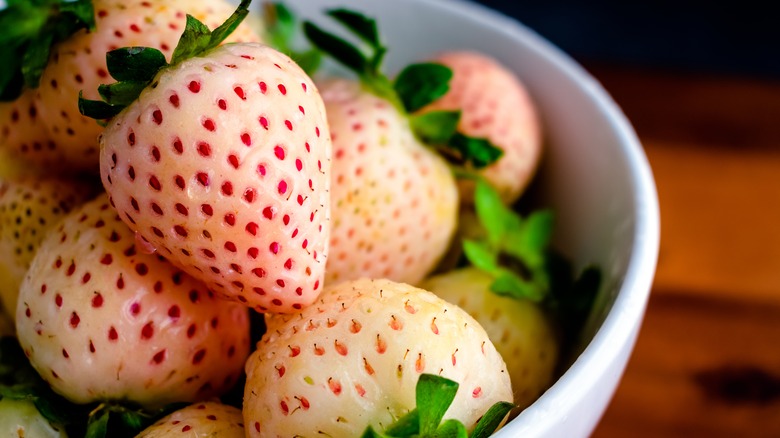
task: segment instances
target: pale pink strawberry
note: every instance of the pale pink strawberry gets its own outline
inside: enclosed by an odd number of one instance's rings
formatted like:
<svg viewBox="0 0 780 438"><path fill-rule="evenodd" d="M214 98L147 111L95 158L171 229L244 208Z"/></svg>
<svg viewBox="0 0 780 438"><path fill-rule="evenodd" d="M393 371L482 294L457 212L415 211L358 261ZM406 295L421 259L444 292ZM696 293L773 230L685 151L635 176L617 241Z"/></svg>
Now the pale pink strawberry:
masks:
<svg viewBox="0 0 780 438"><path fill-rule="evenodd" d="M110 122L101 138L101 171L103 183L124 220L170 261L206 283L222 295L240 301L261 311L288 312L301 308L314 300L322 287L329 228L330 136L321 98L311 79L288 57L262 44L236 44L219 47L204 57L192 58L159 74L153 87L144 91L138 99Z"/></svg>
<svg viewBox="0 0 780 438"><path fill-rule="evenodd" d="M534 175L542 152L542 130L536 106L523 84L516 75L491 57L476 52L456 51L442 54L431 60L451 68L453 73L449 92L443 97L424 108L421 112L437 110L461 110L462 114L458 127L459 131L471 137L486 138L503 151L503 156L495 163L479 172L496 187L506 202L511 203L519 197ZM460 182L463 201L470 204L473 194L473 184L469 179Z"/></svg>
<svg viewBox="0 0 780 438"><path fill-rule="evenodd" d="M15 100L11 102L0 102L0 149L2 153L2 175L13 174L21 174L21 170L28 174L35 173L35 169L31 169L28 163L49 165L63 158L58 155L58 149L50 138L44 124L41 119L39 108L35 100L35 90L26 90ZM8 163L12 160L17 160L21 157L26 163Z"/></svg>
<svg viewBox="0 0 780 438"><path fill-rule="evenodd" d="M460 383L459 391L444 418L459 419L469 430L493 403L512 400L511 384L503 361L479 324L464 311L423 290L386 280L358 280L327 287L316 303L297 314L269 316L268 331L246 363L247 380L243 410L248 436L259 437L310 436L314 430L323 436L358 436L370 425L380 431L415 407L415 387L421 373L436 374Z"/></svg>
<svg viewBox="0 0 780 438"><path fill-rule="evenodd" d="M133 234L110 206L107 197L103 195L70 214L44 240L21 287L17 312L17 334L21 345L33 366L55 391L76 403L110 400L122 400L151 408L182 401L194 401L218 395L236 383L249 350L249 326L247 310L243 306L216 298L206 287L156 255L141 253Z"/></svg>
<svg viewBox="0 0 780 438"><path fill-rule="evenodd" d="M214 402L204 402L191 405L176 411L153 424L136 436L136 438L168 438L187 437L204 438L208 437L221 438L245 438L242 412L238 408Z"/></svg>
<svg viewBox="0 0 780 438"><path fill-rule="evenodd" d="M212 28L222 23L231 13L234 8L226 0L179 0L175 1L151 0L142 1L94 0L96 23L95 32L80 31L65 41L54 46L48 64L43 73L38 90L38 107L62 162L78 170L98 173L98 151L97 138L103 128L94 120L80 115L77 104L80 91L88 99L98 99L98 85L113 82L106 65L106 52L122 47L141 46L157 48L169 59L183 31L188 13L196 17ZM259 37L244 24L231 37L228 41L258 41Z"/></svg>
<svg viewBox="0 0 780 438"><path fill-rule="evenodd" d="M465 268L438 275L427 279L420 285L446 301L457 305L466 311L480 323L499 352L505 360L511 380L514 393L514 403L520 408L525 408L538 398L553 382L555 369L559 356L559 338L552 320L539 303L496 294L489 289L494 277L475 268Z"/></svg>
<svg viewBox="0 0 780 438"><path fill-rule="evenodd" d="M408 119L389 102L365 90L359 83L345 80L334 80L321 85L321 90L325 103L333 141L331 246L326 273L326 283L332 283L365 277L382 278L413 284L418 282L433 269L446 250L456 227L458 204L457 188L452 174L444 160L418 141L410 129Z"/></svg>
<svg viewBox="0 0 780 438"><path fill-rule="evenodd" d="M13 317L16 311L17 298L20 286L35 254L49 230L74 209L98 193L95 187L84 181L61 178L20 177L0 179L0 305Z"/></svg>

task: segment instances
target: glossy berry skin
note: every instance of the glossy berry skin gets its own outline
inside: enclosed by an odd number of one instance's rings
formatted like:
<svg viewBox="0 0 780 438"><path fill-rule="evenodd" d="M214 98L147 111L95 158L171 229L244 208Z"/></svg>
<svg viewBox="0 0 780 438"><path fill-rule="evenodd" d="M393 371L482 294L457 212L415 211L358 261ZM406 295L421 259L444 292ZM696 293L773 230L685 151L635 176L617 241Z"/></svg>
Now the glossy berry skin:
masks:
<svg viewBox="0 0 780 438"><path fill-rule="evenodd" d="M242 411L235 407L221 404L216 402L203 402L191 405L178 410L156 422L137 435L136 438L206 438L210 437L219 438L245 438Z"/></svg>
<svg viewBox="0 0 780 438"><path fill-rule="evenodd" d="M106 52L123 47L142 46L160 49L169 60L178 42L186 23L186 15L190 13L212 29L218 26L232 13L234 6L223 0L135 0L129 1L107 0L94 0L96 25L94 32L80 31L53 47L48 64L43 73L37 93L37 105L52 141L49 153L76 171L98 173L98 151L97 139L103 128L93 119L80 115L78 108L78 98L81 91L85 99L99 99L98 86L115 82L109 74L106 64ZM242 25L227 41L259 41L259 37L247 25Z"/></svg>
<svg viewBox="0 0 780 438"><path fill-rule="evenodd" d="M246 307L216 298L206 287L156 255L143 253L134 235L118 217L104 195L83 206L64 219L43 242L22 285L17 310L17 334L21 345L33 366L55 391L75 403L115 400L122 400L151 408L160 407L173 402L194 401L218 395L230 388L237 380L249 349L249 324Z"/></svg>
<svg viewBox="0 0 780 438"><path fill-rule="evenodd" d="M490 291L491 277L478 269L471 267L452 271L426 279L421 286L447 301L460 307L467 312L481 324L498 351L505 360L512 384L515 404L520 408L525 408L538 398L553 382L555 368L558 361L560 348L558 335L551 319L538 303L498 295Z"/></svg>
<svg viewBox="0 0 780 438"><path fill-rule="evenodd" d="M257 437L312 436L314 431L323 436L359 436L369 424L379 431L415 407L415 387L421 373L437 374L460 383L460 388L445 417L459 419L469 430L493 403L512 400L511 386L503 361L477 322L460 309L423 290L391 281L366 279L329 286L315 303L298 314L272 316L268 318L268 331L246 363L247 381L244 400L244 418L248 436Z"/></svg>
<svg viewBox="0 0 780 438"><path fill-rule="evenodd" d="M51 177L49 178L20 177L0 179L0 304L12 318L15 314L19 288L39 247L47 234L59 221L77 207L95 195L98 191L85 181Z"/></svg>
<svg viewBox="0 0 780 438"><path fill-rule="evenodd" d="M310 78L288 57L262 44L234 44L217 48L204 57L193 58L159 74L153 85L109 124L101 138L101 174L104 185L123 220L149 242L162 255L227 298L241 302L261 312L291 312L312 302L321 291L329 230L330 138L321 98Z"/></svg>
<svg viewBox="0 0 780 438"><path fill-rule="evenodd" d="M485 54L467 51L455 51L442 54L431 60L451 68L453 72L449 93L425 108L421 112L436 110L460 110L462 114L458 128L460 132L472 137L489 139L493 144L503 150L504 154L497 162L479 172L498 190L505 202L511 203L520 196L533 177L542 154L542 130L537 109L525 86L516 75L494 59ZM460 183L462 199L466 203L471 203L473 196L473 183L463 179Z"/></svg>
<svg viewBox="0 0 780 438"><path fill-rule="evenodd" d="M382 278L413 284L419 282L435 266L446 250L456 227L458 200L457 186L451 172L444 161L415 138L406 119L387 101L368 92L359 83L345 80L335 80L320 85L326 107L333 141L331 245L326 274L328 284L365 277Z"/></svg>

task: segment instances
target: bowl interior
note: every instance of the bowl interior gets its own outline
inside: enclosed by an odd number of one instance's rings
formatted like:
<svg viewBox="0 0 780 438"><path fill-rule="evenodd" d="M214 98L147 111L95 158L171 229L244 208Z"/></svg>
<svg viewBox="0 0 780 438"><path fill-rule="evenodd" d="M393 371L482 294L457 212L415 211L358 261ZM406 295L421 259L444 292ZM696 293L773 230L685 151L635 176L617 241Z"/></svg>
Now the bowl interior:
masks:
<svg viewBox="0 0 780 438"><path fill-rule="evenodd" d="M633 130L617 106L599 84L571 59L537 34L513 20L471 3L453 0L288 0L289 5L303 18L313 18L326 27L329 21L320 14L325 8L341 6L348 7L378 18L381 33L389 48L385 63L386 72L395 72L410 62L421 61L440 51L456 49L471 49L490 54L517 73L538 105L544 123L547 148L536 186L543 204L554 209L556 216L555 245L572 260L577 269L593 264L601 268L604 280L595 307L581 336L580 355L562 378L533 406L522 413L504 430L532 432L531 422L564 416L560 410L584 398L592 387L577 382L585 376L595 377L615 361L617 365L611 372L621 374L640 324L655 268L658 246L658 209L655 188L646 158ZM581 425L578 436L587 435L600 414L598 410L594 420ZM607 389L605 404L617 382L618 374ZM603 411L605 406L589 408Z"/></svg>

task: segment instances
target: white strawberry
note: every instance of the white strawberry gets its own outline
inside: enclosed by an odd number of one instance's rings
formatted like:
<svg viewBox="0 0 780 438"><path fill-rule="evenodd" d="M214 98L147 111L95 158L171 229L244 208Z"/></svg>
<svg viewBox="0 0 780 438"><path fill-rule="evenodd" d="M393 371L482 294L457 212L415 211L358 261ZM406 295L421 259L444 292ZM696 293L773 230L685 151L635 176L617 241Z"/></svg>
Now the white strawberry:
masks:
<svg viewBox="0 0 780 438"><path fill-rule="evenodd" d="M179 0L175 1L147 0L122 1L112 0L94 0L95 29L91 31L82 30L53 47L49 61L41 77L38 89L38 106L43 120L56 147L57 156L70 166L82 171L97 173L98 153L97 138L103 128L93 120L79 114L77 103L80 91L88 98L98 99L98 85L112 82L106 62L105 52L121 47L136 46L155 47L170 57L185 26L186 15L190 14L210 25L218 25L228 17L234 8L225 0ZM233 35L231 41L259 41L259 37L246 26L242 26Z"/></svg>
<svg viewBox="0 0 780 438"><path fill-rule="evenodd" d="M26 162L50 166L63 158L59 154L59 150L49 136L46 128L41 119L40 111L36 102L34 90L26 90L19 97L12 101L0 103L0 149L3 155L0 164L4 167L0 173L6 177L10 174L21 174L20 170L24 168L24 173L37 173L27 163L23 164L10 161L21 157Z"/></svg>
<svg viewBox="0 0 780 438"><path fill-rule="evenodd" d="M224 296L242 302L262 312L294 311L314 301L322 285L329 230L330 136L321 98L312 81L290 58L262 44L233 44L215 48L213 40L208 47L200 48L198 57L184 60L174 55L176 65L165 65L158 75L150 74L151 85L109 123L101 138L101 175L105 187L123 220L156 248L159 253ZM221 28L214 31L214 37L221 34Z"/></svg>
<svg viewBox="0 0 780 438"><path fill-rule="evenodd" d="M49 230L74 209L98 192L86 182L61 178L42 178L24 177L0 179L0 304L11 316L15 315L17 299L20 285L38 248Z"/></svg>
<svg viewBox="0 0 780 438"><path fill-rule="evenodd" d="M218 438L245 438L242 411L235 407L213 402L204 402L191 405L176 411L161 419L138 434L135 438L213 437Z"/></svg>
<svg viewBox="0 0 780 438"><path fill-rule="evenodd" d="M423 279L437 263L448 246L454 232L457 215L458 198L454 177L444 161L415 138L406 118L389 102L367 91L356 81L338 80L322 84L321 91L326 105L334 149L331 184L332 218L330 249L325 282L331 283L364 277L383 278L414 284Z"/></svg>
<svg viewBox="0 0 780 438"><path fill-rule="evenodd" d="M445 89L448 72L434 66L413 66L404 72L417 72L400 76L406 80L391 81L378 70L386 49L379 40L374 21L355 12L339 9L328 11L330 15L367 43L374 52L366 57L356 48L333 43L335 37L309 22L303 24L306 35L312 43L357 73L361 81L331 80L320 84L333 140L331 251L326 272L326 284L366 277L388 279L413 284L418 282L433 269L446 250L455 230L458 205L458 195L455 180L445 160L422 142L408 113L410 107L430 100L441 94L441 86Z"/></svg>
<svg viewBox="0 0 780 438"><path fill-rule="evenodd" d="M7 398L0 398L0 436L11 438L63 438L67 437L63 427L53 425L38 411L32 401L26 400L18 400Z"/></svg>
<svg viewBox="0 0 780 438"><path fill-rule="evenodd" d="M175 401L192 401L220 394L236 382L249 349L248 314L243 306L218 299L204 286L156 255L144 253L137 243L135 237L110 206L107 197L103 195L72 212L44 240L21 287L16 324L19 341L33 366L55 391L75 403L110 400L122 400L148 407L158 407Z"/></svg>
<svg viewBox="0 0 780 438"><path fill-rule="evenodd" d="M493 184L506 202L511 203L519 197L534 175L542 153L542 131L540 119L534 102L519 78L496 60L484 54L466 51L456 51L441 54L431 60L452 68L453 76L450 89L443 97L422 109L422 113L443 110L460 110L462 114L459 124L459 131L473 137L486 138L503 151L503 156L491 165L481 170L480 174ZM470 179L460 181L463 202L471 203L473 195L473 184Z"/></svg>
<svg viewBox="0 0 780 438"><path fill-rule="evenodd" d="M269 316L268 331L246 363L247 381L244 400L244 419L249 436L308 436L315 432L325 436L358 436L369 426L381 431L415 407L415 387L422 373L438 375L459 383L460 388L445 417L460 420L469 430L493 403L512 400L511 385L503 361L477 322L462 310L423 290L386 280L357 280L328 287L314 304L298 314Z"/></svg>
<svg viewBox="0 0 780 438"><path fill-rule="evenodd" d="M501 296L491 291L490 286L494 279L488 274L473 268L464 268L426 279L421 286L445 300L462 308L480 323L505 361L511 379L514 395L514 402L521 408L528 407L552 382L559 355L559 338L550 316L545 311L540 304L507 296Z"/></svg>

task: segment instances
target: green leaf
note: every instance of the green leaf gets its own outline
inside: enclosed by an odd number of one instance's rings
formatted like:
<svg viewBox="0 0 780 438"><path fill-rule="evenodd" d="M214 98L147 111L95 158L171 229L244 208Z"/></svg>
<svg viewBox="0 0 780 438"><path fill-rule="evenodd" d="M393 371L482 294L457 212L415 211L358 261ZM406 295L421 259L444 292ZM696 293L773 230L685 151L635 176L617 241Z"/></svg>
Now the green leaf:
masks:
<svg viewBox="0 0 780 438"><path fill-rule="evenodd" d="M514 404L507 402L497 402L481 417L471 434L469 438L487 438L495 432L508 414L515 406Z"/></svg>
<svg viewBox="0 0 780 438"><path fill-rule="evenodd" d="M171 60L171 65L175 65L183 60L192 58L205 50L211 40L211 30L204 24L192 16L188 14L186 18L186 25L181 37L173 53Z"/></svg>
<svg viewBox="0 0 780 438"><path fill-rule="evenodd" d="M110 411L106 409L100 409L91 415L88 422L85 438L105 438L107 435Z"/></svg>
<svg viewBox="0 0 780 438"><path fill-rule="evenodd" d="M416 387L416 398L419 421L419 430L421 436L432 435L437 429L444 415L454 399L459 386L457 382L432 374L421 374Z"/></svg>
<svg viewBox="0 0 780 438"><path fill-rule="evenodd" d="M405 108L408 113L412 113L422 108L445 95L449 89L449 83L453 75L451 68L435 63L420 63L409 65L399 74L394 83L394 87Z"/></svg>
<svg viewBox="0 0 780 438"><path fill-rule="evenodd" d="M500 295L513 297L517 299L526 299L535 302L541 301L544 297L546 290L538 288L535 284L524 279L510 270L502 269L500 274L496 276L493 282L490 286L490 290Z"/></svg>
<svg viewBox="0 0 780 438"><path fill-rule="evenodd" d="M266 39L271 46L291 57L305 72L311 76L316 72L321 62L321 54L319 50L313 48L308 50L300 51L295 51L292 45L296 32L298 21L294 13L283 2L268 2L263 4L263 17L264 19Z"/></svg>
<svg viewBox="0 0 780 438"><path fill-rule="evenodd" d="M469 137L459 132L452 136L448 145L449 146L460 153L463 161L470 163L477 169L485 167L497 161L503 154L503 150L493 145L489 140L479 138Z"/></svg>
<svg viewBox="0 0 780 438"><path fill-rule="evenodd" d="M40 78L48 62L50 52L50 48L54 40L53 34L44 34L30 41L24 53L21 66L25 84L29 88L38 88Z"/></svg>
<svg viewBox="0 0 780 438"><path fill-rule="evenodd" d="M446 144L455 133L460 119L461 113L457 111L432 111L426 113L411 115L410 122L412 129L421 141L427 144L437 145Z"/></svg>
<svg viewBox="0 0 780 438"><path fill-rule="evenodd" d="M282 52L287 53L291 53L290 43L295 32L296 22L295 16L289 8L282 2L267 2L263 4L263 15L266 33L270 45Z"/></svg>
<svg viewBox="0 0 780 438"><path fill-rule="evenodd" d="M75 17L75 20L79 22L89 29L94 29L96 24L93 4L91 0L77 0L71 1L60 2L59 8L62 13L68 13Z"/></svg>
<svg viewBox="0 0 780 438"><path fill-rule="evenodd" d="M0 45L3 49L0 53L0 60L3 64L3 71L0 75L0 95L4 101L20 95L23 83L30 87L37 87L42 72L48 60L52 45L65 40L78 30L94 28L95 22L91 1L87 0L68 1L60 0L48 0L44 1L10 1L5 9L0 10ZM18 80L23 77L24 81Z"/></svg>
<svg viewBox="0 0 780 438"><path fill-rule="evenodd" d="M462 244L464 253L469 262L479 269L490 274L494 274L498 271L497 255L495 251L484 243L482 242L464 239Z"/></svg>
<svg viewBox="0 0 780 438"><path fill-rule="evenodd" d="M160 69L168 64L163 53L157 49L146 47L127 47L109 51L106 55L106 61L108 70L112 77L118 81L125 81L146 82L151 81Z"/></svg>
<svg viewBox="0 0 780 438"><path fill-rule="evenodd" d="M234 32L236 28L240 25L249 13L249 6L252 0L242 0L236 10L220 26L213 30L209 43L204 50L209 50L218 46L230 35Z"/></svg>
<svg viewBox="0 0 780 438"><path fill-rule="evenodd" d="M46 24L48 17L48 8L37 7L29 2L18 2L9 5L4 9L0 10L0 29L4 29L0 34L0 45L16 47L23 45L25 40L31 37L35 37Z"/></svg>
<svg viewBox="0 0 780 438"><path fill-rule="evenodd" d="M368 426L361 436L361 438L389 438L390 436L378 433L370 426Z"/></svg>
<svg viewBox="0 0 780 438"><path fill-rule="evenodd" d="M498 192L482 178L477 178L475 187L474 202L477 216L486 235L486 242L474 242L464 243L464 252L468 260L476 267L492 276L491 290L497 294L538 302L544 300L551 288L551 277L548 271L547 254L553 227L553 213L548 210L537 210L524 219L520 215L504 204Z"/></svg>
<svg viewBox="0 0 780 438"><path fill-rule="evenodd" d="M150 416L141 412L135 411L126 410L119 413L119 420L121 421L124 430L133 430L139 432L143 430L149 423Z"/></svg>
<svg viewBox="0 0 780 438"><path fill-rule="evenodd" d="M488 239L492 245L498 246L507 234L509 222L507 216L513 214L510 210L504 203L499 194L488 182L481 178L475 183L474 200L475 210L480 223L487 233Z"/></svg>
<svg viewBox="0 0 780 438"><path fill-rule="evenodd" d="M369 69L370 64L365 55L354 46L341 38L323 30L312 22L306 21L303 25L304 33L309 41L318 49L332 57L337 61L354 72L360 75L364 75Z"/></svg>
<svg viewBox="0 0 780 438"><path fill-rule="evenodd" d="M104 101L85 100L80 93L78 107L82 115L101 120L107 120L117 115L125 107L132 103L156 76L160 70L190 58L202 55L207 51L219 45L240 23L246 17L251 0L242 0L238 7L226 21L212 32L208 27L191 15L187 15L185 29L173 53L171 63L166 63L164 55L158 50L145 47L130 47L117 49L107 53L107 63L110 73L118 82L108 85L99 86L98 91Z"/></svg>
<svg viewBox="0 0 780 438"><path fill-rule="evenodd" d="M343 9L336 9L329 12L330 16L345 27L362 41L368 43L371 54L366 54L362 49L342 38L326 31L311 22L304 22L304 33L312 45L318 49L357 74L361 81L365 85L375 94L389 101L401 112L405 112L391 81L381 72L381 64L387 51L380 41L375 21L359 13Z"/></svg>
<svg viewBox="0 0 780 438"><path fill-rule="evenodd" d="M212 32L207 26L192 16L188 14L184 31L173 53L170 65L175 65L184 60L199 56L221 44L241 23L248 14L248 7L252 0L242 0L237 8L225 22L218 27Z"/></svg>
<svg viewBox="0 0 780 438"><path fill-rule="evenodd" d="M0 101L5 102L9 102L14 100L21 95L24 83L24 79L21 70L20 60L16 55L11 47L0 45L0 62L4 62L4 68L0 69Z"/></svg>
<svg viewBox="0 0 780 438"><path fill-rule="evenodd" d="M358 12L347 9L338 8L329 10L328 9L327 14L345 26L361 39L367 43L376 51L383 50L378 31L376 20L368 17Z"/></svg>
<svg viewBox="0 0 780 438"><path fill-rule="evenodd" d="M551 238L554 226L554 219L551 210L539 210L531 213L522 223L516 214L512 213L517 222L509 227L504 237L505 243L502 248L508 253L523 261L528 268L532 270L543 268L545 261L545 250L548 246Z"/></svg>
<svg viewBox="0 0 780 438"><path fill-rule="evenodd" d="M392 437L407 437L419 435L420 425L419 413L417 409L414 409L397 420L386 429L385 434Z"/></svg>
<svg viewBox="0 0 780 438"><path fill-rule="evenodd" d="M526 244L529 249L536 252L541 252L548 246L552 237L554 225L554 213L550 210L537 210L528 215L525 221Z"/></svg>
<svg viewBox="0 0 780 438"><path fill-rule="evenodd" d="M468 438L468 433L464 425L460 421L453 419L448 419L442 423L436 431L431 436L435 438Z"/></svg>
<svg viewBox="0 0 780 438"><path fill-rule="evenodd" d="M102 101L84 99L80 92L78 103L78 108L81 114L98 120L107 120L119 114L125 107L112 105Z"/></svg>
<svg viewBox="0 0 780 438"><path fill-rule="evenodd" d="M45 418L50 422L55 424L66 425L74 421L73 409L68 409L68 404L62 399L40 395L33 398L33 403L36 408L41 414Z"/></svg>
<svg viewBox="0 0 780 438"><path fill-rule="evenodd" d="M305 72L311 76L319 68L322 59L321 52L315 49L311 49L303 52L292 52L291 57Z"/></svg>
<svg viewBox="0 0 780 438"><path fill-rule="evenodd" d="M115 107L125 107L137 99L141 92L145 89L149 82L117 82L109 85L100 85L98 88L99 93L103 100L109 105Z"/></svg>

